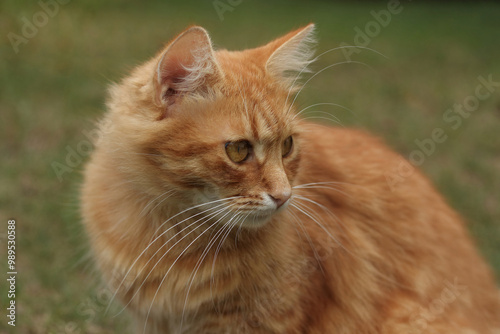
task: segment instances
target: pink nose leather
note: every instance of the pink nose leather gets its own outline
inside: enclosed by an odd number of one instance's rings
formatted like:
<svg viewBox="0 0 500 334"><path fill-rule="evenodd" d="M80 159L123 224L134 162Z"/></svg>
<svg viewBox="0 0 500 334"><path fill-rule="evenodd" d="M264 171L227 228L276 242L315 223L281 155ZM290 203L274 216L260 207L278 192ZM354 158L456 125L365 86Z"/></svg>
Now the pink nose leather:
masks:
<svg viewBox="0 0 500 334"><path fill-rule="evenodd" d="M274 195L269 194L270 198L276 203L277 207L278 208L279 208L290 198L291 194L289 193L285 193L283 194L278 195L274 194Z"/></svg>

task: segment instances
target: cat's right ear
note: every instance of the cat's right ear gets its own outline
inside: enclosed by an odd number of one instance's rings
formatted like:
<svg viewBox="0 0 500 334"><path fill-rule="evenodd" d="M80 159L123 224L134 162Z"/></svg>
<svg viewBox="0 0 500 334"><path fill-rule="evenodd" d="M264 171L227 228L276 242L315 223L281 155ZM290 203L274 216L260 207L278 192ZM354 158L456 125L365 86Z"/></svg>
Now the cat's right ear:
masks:
<svg viewBox="0 0 500 334"><path fill-rule="evenodd" d="M209 36L206 30L198 26L193 26L182 33L167 46L160 56L158 62L154 79L154 101L157 106L167 108L175 104L179 98L186 94L199 92L208 86L210 81L218 76L222 73L216 60Z"/></svg>

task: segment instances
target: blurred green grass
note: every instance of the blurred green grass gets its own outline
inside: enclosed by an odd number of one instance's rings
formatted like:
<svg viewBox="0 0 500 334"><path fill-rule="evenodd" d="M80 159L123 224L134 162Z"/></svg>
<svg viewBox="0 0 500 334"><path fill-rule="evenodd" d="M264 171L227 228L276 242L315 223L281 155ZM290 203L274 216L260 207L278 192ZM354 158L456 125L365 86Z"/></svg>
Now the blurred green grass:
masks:
<svg viewBox="0 0 500 334"><path fill-rule="evenodd" d="M41 9L37 2L7 0L0 4L0 25L3 37L0 43L0 155L0 218L4 221L11 217L17 218L18 248L18 323L15 330L0 321L0 331L22 333L130 333L128 317L123 314L115 318L102 314L109 298L92 267L78 212L78 192L81 164L71 173L64 174L60 183L50 164L55 161L64 163L68 146L74 149L85 137L82 131L93 129L93 123L102 113L107 84L121 78L127 71L150 57L167 41L190 24L199 24L208 29L216 46L231 49L239 49L257 46L309 22L318 23L319 53L338 46L342 42L353 44L355 26L362 28L373 19L369 11L386 9L387 2L338 3L327 1L243 1L219 18L212 2L179 1L175 2L153 1L141 4L130 1L73 1L59 7L59 12L15 53L6 37L9 32L20 34L23 17L30 18ZM320 110L336 115L344 125L364 128L383 137L406 158L416 147L414 140L428 138L435 127L447 128L441 117L446 110L474 93L478 76L492 75L495 81L500 81L500 49L498 45L500 26L500 4L490 3L432 3L402 2L403 9L368 45L388 58L365 50L352 59L368 64L370 68L353 63L332 68L312 79L298 98L298 107L323 102L338 103L352 110L355 115L338 108L326 107ZM422 167L448 199L452 206L465 217L484 255L500 275L500 94L496 90L456 131L447 131L448 140L437 145L436 152L427 158ZM339 49L321 57L315 66L317 70L332 63L346 60ZM6 269L5 224L2 223L2 246L0 264ZM7 298L2 289L1 303L6 306Z"/></svg>

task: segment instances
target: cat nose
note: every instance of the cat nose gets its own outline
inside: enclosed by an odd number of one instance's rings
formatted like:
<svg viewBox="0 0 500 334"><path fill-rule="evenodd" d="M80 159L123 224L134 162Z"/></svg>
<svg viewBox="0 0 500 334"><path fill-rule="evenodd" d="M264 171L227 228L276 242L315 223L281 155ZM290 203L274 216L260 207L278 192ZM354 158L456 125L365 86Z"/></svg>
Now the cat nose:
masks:
<svg viewBox="0 0 500 334"><path fill-rule="evenodd" d="M291 192L284 192L280 194L269 194L269 196L275 203L278 209L279 208L283 205L283 204L287 202L291 196Z"/></svg>

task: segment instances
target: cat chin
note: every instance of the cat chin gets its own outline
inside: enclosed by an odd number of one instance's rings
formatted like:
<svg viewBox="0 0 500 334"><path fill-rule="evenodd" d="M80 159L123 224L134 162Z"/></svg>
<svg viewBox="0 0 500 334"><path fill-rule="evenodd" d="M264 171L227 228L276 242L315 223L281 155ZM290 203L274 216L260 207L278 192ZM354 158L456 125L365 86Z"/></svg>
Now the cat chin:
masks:
<svg viewBox="0 0 500 334"><path fill-rule="evenodd" d="M242 228L255 229L262 227L266 225L275 217L279 214L285 211L288 206L289 201L288 201L277 209L273 209L263 210L247 217L241 224Z"/></svg>

